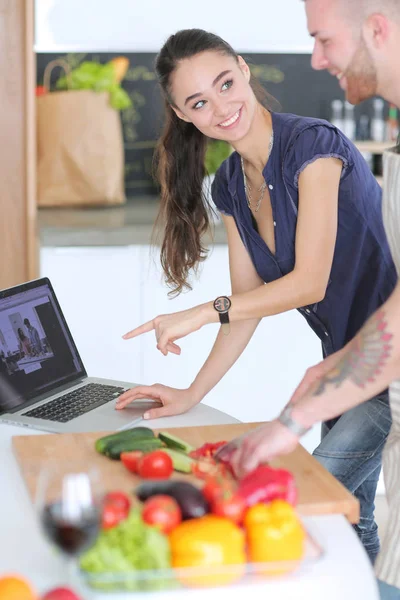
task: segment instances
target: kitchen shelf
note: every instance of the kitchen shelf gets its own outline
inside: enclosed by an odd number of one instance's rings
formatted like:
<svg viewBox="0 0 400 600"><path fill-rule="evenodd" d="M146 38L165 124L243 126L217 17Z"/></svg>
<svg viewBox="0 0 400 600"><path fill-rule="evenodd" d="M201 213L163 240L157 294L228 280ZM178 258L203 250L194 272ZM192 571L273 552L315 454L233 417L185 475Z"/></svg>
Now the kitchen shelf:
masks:
<svg viewBox="0 0 400 600"><path fill-rule="evenodd" d="M370 141L356 141L355 146L362 152L369 152L373 154L381 154L389 148L393 147L396 143L393 141L380 142Z"/></svg>

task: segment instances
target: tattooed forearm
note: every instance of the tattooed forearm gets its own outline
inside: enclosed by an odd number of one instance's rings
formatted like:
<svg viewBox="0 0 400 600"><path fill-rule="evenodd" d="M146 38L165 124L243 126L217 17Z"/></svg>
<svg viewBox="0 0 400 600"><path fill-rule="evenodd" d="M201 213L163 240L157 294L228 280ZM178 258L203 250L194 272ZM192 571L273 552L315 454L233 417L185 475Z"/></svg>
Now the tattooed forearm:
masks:
<svg viewBox="0 0 400 600"><path fill-rule="evenodd" d="M376 313L366 324L352 342L348 351L332 370L325 375L319 382L319 387L315 390L314 395L320 395L325 391L326 386L330 384L337 388L346 380L350 380L359 387L364 387L367 382L374 382L375 378L380 372L381 368L386 364L387 360L390 356L392 348L391 341L393 335L388 332L383 309Z"/></svg>

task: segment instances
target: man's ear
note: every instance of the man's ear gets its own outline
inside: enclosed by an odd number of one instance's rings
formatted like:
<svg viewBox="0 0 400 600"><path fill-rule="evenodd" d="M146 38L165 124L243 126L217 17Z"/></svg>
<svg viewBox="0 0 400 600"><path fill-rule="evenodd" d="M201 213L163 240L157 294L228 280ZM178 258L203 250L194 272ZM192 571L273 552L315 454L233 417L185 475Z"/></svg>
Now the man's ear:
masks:
<svg viewBox="0 0 400 600"><path fill-rule="evenodd" d="M191 122L189 118L181 111L177 108L171 105L170 105L172 109L178 117L179 118L184 121L189 123Z"/></svg>
<svg viewBox="0 0 400 600"><path fill-rule="evenodd" d="M251 74L250 69L245 60L239 54L238 59L239 66L243 73L248 83L250 80Z"/></svg>
<svg viewBox="0 0 400 600"><path fill-rule="evenodd" d="M383 15L378 13L374 13L367 18L363 26L364 32L369 42L375 49L379 49L386 44L390 34L390 26L387 17Z"/></svg>

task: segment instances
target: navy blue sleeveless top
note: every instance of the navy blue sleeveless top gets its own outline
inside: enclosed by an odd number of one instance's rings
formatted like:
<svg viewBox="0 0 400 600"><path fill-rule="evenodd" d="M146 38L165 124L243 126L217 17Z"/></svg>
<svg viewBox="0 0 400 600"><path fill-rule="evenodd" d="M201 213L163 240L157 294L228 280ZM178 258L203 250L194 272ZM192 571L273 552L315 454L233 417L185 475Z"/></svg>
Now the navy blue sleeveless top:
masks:
<svg viewBox="0 0 400 600"><path fill-rule="evenodd" d="M275 227L275 256L256 230L246 199L239 154L235 152L223 163L216 174L212 189L213 202L222 213L233 217L242 240L260 277L266 284L291 272L295 265L295 241L298 207L298 180L301 173L311 162L324 157L336 157L343 163L338 202L338 228L332 267L324 299L316 304L297 308L322 342L324 356L342 348L360 329L371 314L384 303L395 287L397 276L386 238L382 218L382 190L359 151L340 131L327 121L288 114L271 113L274 135L274 144L263 174L268 185ZM314 193L318 202L318 189Z"/></svg>

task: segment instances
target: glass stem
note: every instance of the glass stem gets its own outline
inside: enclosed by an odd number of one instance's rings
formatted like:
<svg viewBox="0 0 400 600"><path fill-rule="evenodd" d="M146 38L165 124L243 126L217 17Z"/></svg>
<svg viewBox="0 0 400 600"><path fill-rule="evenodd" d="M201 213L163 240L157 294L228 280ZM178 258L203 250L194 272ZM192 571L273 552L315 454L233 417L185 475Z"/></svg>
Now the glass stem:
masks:
<svg viewBox="0 0 400 600"><path fill-rule="evenodd" d="M72 590L76 591L77 589L77 563L75 557L71 556L70 555L67 559L66 567L67 575L67 586Z"/></svg>

